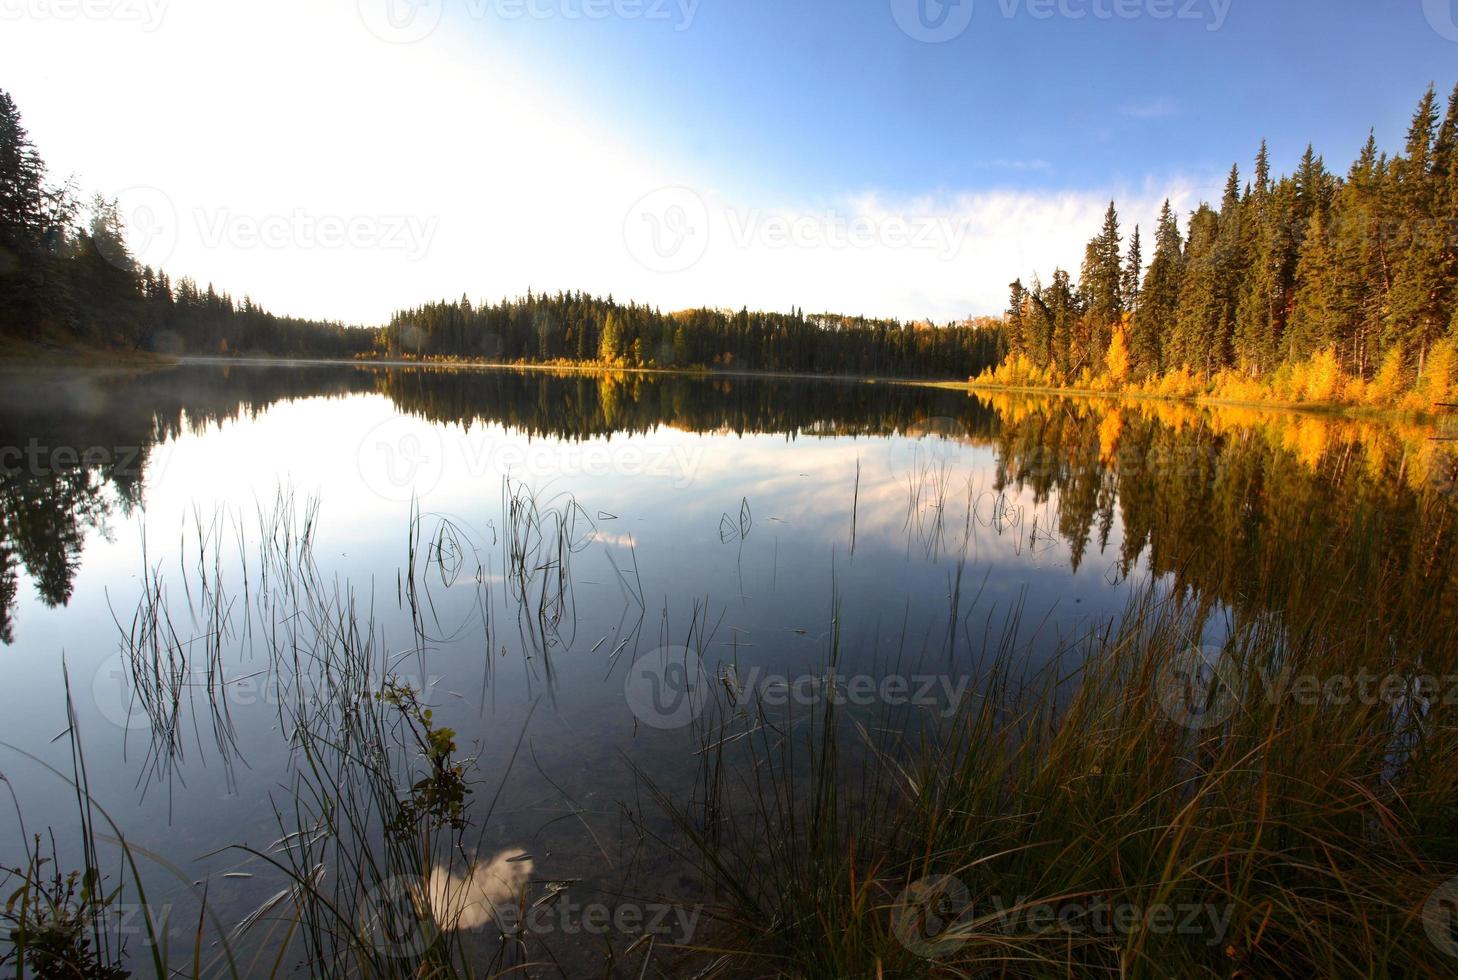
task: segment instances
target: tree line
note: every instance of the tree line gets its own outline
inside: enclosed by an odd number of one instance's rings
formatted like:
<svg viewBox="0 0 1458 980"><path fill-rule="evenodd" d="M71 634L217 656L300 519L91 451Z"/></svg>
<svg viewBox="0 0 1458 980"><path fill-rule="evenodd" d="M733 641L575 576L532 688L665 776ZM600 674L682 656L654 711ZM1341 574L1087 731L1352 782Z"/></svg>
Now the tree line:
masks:
<svg viewBox="0 0 1458 980"><path fill-rule="evenodd" d="M993 319L944 326L828 314L782 313L697 309L665 313L652 307L579 293L535 294L476 307L469 299L429 304L395 314L380 340L380 353L394 357L475 358L504 362L593 363L606 366L734 369L825 374L961 377L999 362L1007 351L1001 325Z"/></svg>
<svg viewBox="0 0 1458 980"><path fill-rule="evenodd" d="M1430 88L1417 107L1402 155L1381 153L1372 134L1345 177L1334 175L1310 146L1293 174L1273 178L1267 146L1261 145L1251 180L1243 184L1238 165L1231 169L1218 209L1203 201L1182 223L1167 200L1155 230L1153 255L1145 266L1140 230L1136 226L1125 247L1116 203L1111 203L1100 232L1088 244L1077 283L1066 270L1055 270L1049 283L1014 281L1007 313L1009 359L985 380L1019 384L1089 387L1142 387L1174 393L1221 391L1250 394L1275 393L1297 400L1393 400L1416 385L1438 395L1454 380L1458 301L1458 87L1442 115L1435 90Z"/></svg>
<svg viewBox="0 0 1458 980"><path fill-rule="evenodd" d="M44 162L29 137L12 96L0 90L0 334L39 342L76 341L101 348L206 353L251 352L347 356L369 350L372 336L342 325L275 316L245 297L240 303L227 294L185 278L173 283L165 273L139 264L127 250L123 223L116 203L97 195L83 206L73 182L50 184Z"/></svg>

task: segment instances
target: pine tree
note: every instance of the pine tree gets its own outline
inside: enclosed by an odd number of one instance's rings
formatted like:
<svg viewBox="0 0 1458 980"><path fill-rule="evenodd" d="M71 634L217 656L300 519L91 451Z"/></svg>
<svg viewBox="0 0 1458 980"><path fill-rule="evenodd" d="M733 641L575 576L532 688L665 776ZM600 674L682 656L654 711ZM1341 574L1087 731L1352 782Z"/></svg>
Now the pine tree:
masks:
<svg viewBox="0 0 1458 980"><path fill-rule="evenodd" d="M1009 306L1005 315L1005 323L1011 354L1029 356L1029 351L1025 333L1024 322L1026 303L1026 291L1020 278L1010 284L1010 295Z"/></svg>
<svg viewBox="0 0 1458 980"><path fill-rule="evenodd" d="M1123 307L1126 312L1135 313L1138 309L1143 271L1143 264L1140 228L1136 225L1130 240L1121 287L1121 295Z"/></svg>
<svg viewBox="0 0 1458 980"><path fill-rule="evenodd" d="M41 293L46 276L43 268L48 264L45 177L45 168L23 125L18 108L10 95L0 89L0 329L28 330L44 311Z"/></svg>
<svg viewBox="0 0 1458 980"><path fill-rule="evenodd" d="M1220 316L1219 283L1216 242L1220 224L1219 216L1209 205L1203 203L1190 217L1189 234L1177 313L1165 359L1166 366L1171 369L1188 368L1201 371L1206 366L1212 341Z"/></svg>
<svg viewBox="0 0 1458 980"><path fill-rule="evenodd" d="M1233 363L1233 347L1236 313L1249 264L1238 166L1233 166L1223 198L1214 253L1214 304L1206 324L1204 370L1211 374Z"/></svg>
<svg viewBox="0 0 1458 980"><path fill-rule="evenodd" d="M1122 239L1119 230L1119 221L1115 202L1111 202L1100 234L1087 246L1080 284L1085 314L1078 336L1075 340L1074 371L1086 368L1094 372L1101 371L1113 324L1118 321L1124 310L1121 294L1123 275L1120 252Z"/></svg>
<svg viewBox="0 0 1458 980"><path fill-rule="evenodd" d="M1286 358L1292 362L1306 360L1335 343L1337 339L1336 327L1341 320L1342 297L1338 271L1324 213L1318 209L1305 237L1297 272L1296 302L1285 345Z"/></svg>
<svg viewBox="0 0 1458 980"><path fill-rule="evenodd" d="M1428 350L1448 325L1439 312L1440 278L1446 249L1435 211L1437 182L1433 167L1435 133L1438 123L1435 91L1431 87L1420 103L1410 127L1405 156L1394 164L1396 216L1399 222L1397 256L1390 299L1389 340L1403 345L1408 351L1416 351L1420 372Z"/></svg>
<svg viewBox="0 0 1458 980"><path fill-rule="evenodd" d="M1133 369L1137 375L1157 374L1165 370L1161 340L1172 333L1178 312L1184 267L1184 246L1178 222L1167 199L1161 211L1154 255L1144 282L1140 303L1131 327L1130 347Z"/></svg>

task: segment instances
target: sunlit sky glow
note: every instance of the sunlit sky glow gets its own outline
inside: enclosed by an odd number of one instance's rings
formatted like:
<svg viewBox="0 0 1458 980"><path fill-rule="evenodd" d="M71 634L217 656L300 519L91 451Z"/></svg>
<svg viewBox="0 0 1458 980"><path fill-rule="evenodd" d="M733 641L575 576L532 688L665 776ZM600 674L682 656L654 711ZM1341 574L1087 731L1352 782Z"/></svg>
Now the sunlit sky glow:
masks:
<svg viewBox="0 0 1458 980"><path fill-rule="evenodd" d="M1277 168L1290 169L1309 139L1343 173L1373 125L1384 147L1398 149L1417 96L1432 81L1446 94L1458 63L1458 23L1450 0L1281 2L1262 0L982 0L949 7L927 0L0 0L0 85L13 93L54 177L120 198L138 257L288 313L377 324L399 308L436 298L494 299L531 290L581 289L675 309L691 305L835 311L942 320L1000 311L1011 279L1076 266L1109 198L1118 197L1127 225L1149 226L1166 195L1183 211L1218 193L1232 159L1246 166L1261 138L1269 136ZM927 44L913 36L938 21L945 40Z"/></svg>

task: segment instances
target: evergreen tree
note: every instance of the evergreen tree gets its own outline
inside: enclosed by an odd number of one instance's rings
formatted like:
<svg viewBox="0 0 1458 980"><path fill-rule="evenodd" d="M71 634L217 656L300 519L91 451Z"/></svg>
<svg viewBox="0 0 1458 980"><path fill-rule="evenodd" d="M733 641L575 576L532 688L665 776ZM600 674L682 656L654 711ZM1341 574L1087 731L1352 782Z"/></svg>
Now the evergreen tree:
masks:
<svg viewBox="0 0 1458 980"><path fill-rule="evenodd" d="M1139 227L1136 225L1130 240L1121 287L1122 306L1125 312L1136 313L1139 304L1143 266L1142 248Z"/></svg>
<svg viewBox="0 0 1458 980"><path fill-rule="evenodd" d="M1410 127L1405 156L1393 166L1396 216L1399 226L1395 247L1397 252L1390 301L1388 339L1417 354L1420 372L1429 347L1449 325L1439 312L1440 282L1446 243L1435 211L1437 183L1434 168L1434 146L1438 122L1435 90L1430 88L1420 103Z"/></svg>
<svg viewBox="0 0 1458 980"><path fill-rule="evenodd" d="M1080 288L1083 298L1084 316L1074 341L1073 366L1075 372L1085 369L1095 372L1101 370L1113 326L1124 312L1121 291L1123 279L1120 251L1122 241L1116 204L1111 202L1106 213L1102 230L1088 245L1081 275Z"/></svg>
<svg viewBox="0 0 1458 980"><path fill-rule="evenodd" d="M32 330L43 311L41 292L48 263L45 178L44 166L23 125L19 111L12 97L0 89L0 330Z"/></svg>
<svg viewBox="0 0 1458 980"><path fill-rule="evenodd" d="M1140 304L1132 324L1130 344L1133 369L1136 375L1158 374L1169 366L1164 363L1161 338L1171 335L1178 314L1185 259L1181 232L1170 202L1166 200L1161 211L1154 255L1144 282Z"/></svg>
<svg viewBox="0 0 1458 980"><path fill-rule="evenodd" d="M1297 271L1296 303L1285 344L1287 360L1294 361L1304 360L1334 344L1336 337L1335 326L1342 318L1340 313L1343 303L1338 270L1323 211L1317 210L1305 238Z"/></svg>

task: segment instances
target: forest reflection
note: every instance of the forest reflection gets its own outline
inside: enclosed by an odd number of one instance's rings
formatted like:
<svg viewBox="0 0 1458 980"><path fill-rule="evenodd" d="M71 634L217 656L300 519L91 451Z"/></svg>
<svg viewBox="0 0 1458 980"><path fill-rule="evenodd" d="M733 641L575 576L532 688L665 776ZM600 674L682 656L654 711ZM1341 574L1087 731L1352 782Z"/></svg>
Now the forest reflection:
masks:
<svg viewBox="0 0 1458 980"><path fill-rule="evenodd" d="M184 365L140 372L34 373L7 378L0 399L0 642L11 643L22 575L49 606L69 601L87 533L106 534L144 502L154 448L184 433L203 435L231 420L253 418L282 401L382 394L402 413L439 424L496 425L537 438L568 442L669 428L700 434L782 434L788 439L828 437L913 437L995 450L997 488L1024 491L1057 505L1056 531L1069 547L1074 571L1091 552L1114 553L1121 576L1135 574L1143 563L1204 603L1257 614L1279 612L1290 620L1348 609L1355 627L1401 632L1405 614L1420 598L1447 623L1452 615L1458 536L1454 444L1437 440L1433 428L1252 409L1198 407L1168 402L1037 398L918 387L757 377L345 366Z"/></svg>

